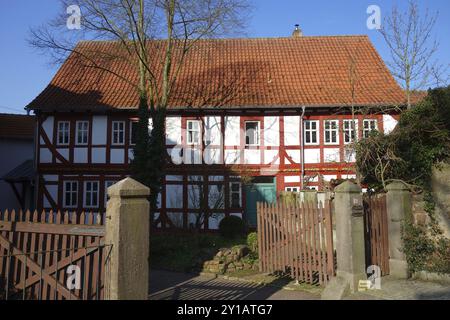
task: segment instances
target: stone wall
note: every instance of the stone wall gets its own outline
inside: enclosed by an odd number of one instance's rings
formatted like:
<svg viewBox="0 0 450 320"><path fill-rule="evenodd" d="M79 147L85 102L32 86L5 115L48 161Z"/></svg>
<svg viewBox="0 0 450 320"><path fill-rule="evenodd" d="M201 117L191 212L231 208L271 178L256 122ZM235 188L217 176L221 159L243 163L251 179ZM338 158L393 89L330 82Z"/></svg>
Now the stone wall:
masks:
<svg viewBox="0 0 450 320"><path fill-rule="evenodd" d="M436 205L436 215L439 221L439 224L447 238L450 238L450 164L442 164L441 170L436 168L433 171L432 182L433 194Z"/></svg>

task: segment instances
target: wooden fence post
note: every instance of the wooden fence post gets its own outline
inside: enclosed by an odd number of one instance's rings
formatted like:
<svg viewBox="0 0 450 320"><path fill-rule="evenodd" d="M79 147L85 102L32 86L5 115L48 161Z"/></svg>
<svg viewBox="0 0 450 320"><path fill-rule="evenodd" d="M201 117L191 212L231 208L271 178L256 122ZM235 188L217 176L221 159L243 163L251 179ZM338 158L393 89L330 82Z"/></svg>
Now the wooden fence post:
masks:
<svg viewBox="0 0 450 320"><path fill-rule="evenodd" d="M337 265L336 277L331 280L325 289L322 294L322 299L341 299L349 293L357 292L359 280L367 280L365 261L365 251L363 206L361 188L350 181L346 181L335 188L335 195L334 204L336 220L336 243Z"/></svg>
<svg viewBox="0 0 450 320"><path fill-rule="evenodd" d="M387 206L389 241L389 263L390 275L397 278L405 279L409 277L409 271L405 255L403 251L404 246L402 238L402 230L404 221L412 218L412 203L411 194L408 188L401 182L394 182L386 186L387 191L386 206Z"/></svg>
<svg viewBox="0 0 450 320"><path fill-rule="evenodd" d="M149 204L148 197L150 193L149 188L130 178L127 178L108 188L108 194L110 198L107 205L106 218L106 224L105 245L111 245L110 254L107 264L105 277L106 299L113 300L148 300L149 272Z"/></svg>

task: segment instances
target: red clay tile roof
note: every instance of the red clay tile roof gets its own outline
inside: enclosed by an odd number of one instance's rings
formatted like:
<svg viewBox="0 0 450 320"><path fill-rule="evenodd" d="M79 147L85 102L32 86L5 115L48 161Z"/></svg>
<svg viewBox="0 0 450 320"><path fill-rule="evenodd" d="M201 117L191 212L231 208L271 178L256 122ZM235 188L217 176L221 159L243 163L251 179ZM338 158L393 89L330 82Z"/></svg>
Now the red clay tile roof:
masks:
<svg viewBox="0 0 450 320"><path fill-rule="evenodd" d="M363 106L382 105L399 105L404 103L404 94L375 50L367 36L307 36L294 38L219 39L199 41L188 54L181 69L169 103L169 108L210 107L238 108L259 107L337 106L350 105L352 100L350 74L354 74L355 84L354 104ZM130 109L138 106L138 97L135 90L127 82L108 72L80 63L80 58L73 54L65 62L49 85L28 107L32 109L59 110L72 110L108 108ZM118 49L116 42L98 41L86 41L79 43L76 49L82 52L113 52ZM136 77L133 65L121 60L108 60L108 68L136 84ZM156 57L163 53L165 41L151 41L150 46L157 51L152 56ZM155 58L152 63L155 68L160 70L160 59ZM352 64L355 72L350 72Z"/></svg>
<svg viewBox="0 0 450 320"><path fill-rule="evenodd" d="M0 138L25 139L33 139L34 135L35 121L35 117L31 116L15 114L0 114Z"/></svg>

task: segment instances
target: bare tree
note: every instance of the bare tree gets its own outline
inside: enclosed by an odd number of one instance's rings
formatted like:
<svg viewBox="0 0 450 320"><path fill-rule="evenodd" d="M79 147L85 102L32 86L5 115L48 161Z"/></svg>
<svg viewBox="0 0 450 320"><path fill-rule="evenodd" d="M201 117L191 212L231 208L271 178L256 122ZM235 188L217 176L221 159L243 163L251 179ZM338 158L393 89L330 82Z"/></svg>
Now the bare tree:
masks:
<svg viewBox="0 0 450 320"><path fill-rule="evenodd" d="M43 26L31 30L30 42L32 46L51 54L53 62L60 63L70 55L85 67L99 69L115 76L129 85L130 90L135 90L139 98L139 121L136 146L134 150L133 172L136 178L150 187L152 191L151 202L152 209L156 209L156 198L160 190L167 156L164 143L165 121L166 109L173 93L177 78L188 54L200 39L217 37L240 32L245 27L246 15L250 8L246 0L69 0L61 0L63 13ZM81 30L70 30L67 26L66 8L77 4L81 11ZM101 46L77 46L78 41L87 39L112 41L107 51ZM111 62L116 60L129 64L130 70L134 70L134 75L122 74L113 68ZM148 134L148 121L151 116L153 125L151 135Z"/></svg>
<svg viewBox="0 0 450 320"><path fill-rule="evenodd" d="M405 91L405 97L407 102L408 110L411 106L411 94L416 90L420 90L432 85L441 85L449 79L446 74L448 67L439 64L435 57L439 44L433 37L433 32L438 16L438 12L430 14L428 8L422 16L416 1L410 1L409 6L406 12L400 12L396 6L393 7L390 15L385 18L382 27L380 31L384 39L390 50L392 60L387 63L393 74L400 82Z"/></svg>

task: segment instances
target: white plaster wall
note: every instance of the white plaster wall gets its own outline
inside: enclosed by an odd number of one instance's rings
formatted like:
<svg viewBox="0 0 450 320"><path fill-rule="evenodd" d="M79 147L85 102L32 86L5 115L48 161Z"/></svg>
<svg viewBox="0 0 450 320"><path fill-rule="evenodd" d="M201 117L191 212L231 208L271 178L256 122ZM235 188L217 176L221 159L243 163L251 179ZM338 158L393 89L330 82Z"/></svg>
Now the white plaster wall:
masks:
<svg viewBox="0 0 450 320"><path fill-rule="evenodd" d="M154 215L154 219L156 220L160 217L160 213L158 212L157 211ZM158 228L162 227L161 226L161 222L158 222L156 226Z"/></svg>
<svg viewBox="0 0 450 320"><path fill-rule="evenodd" d="M40 163L51 163L52 161L52 155L51 151L47 148L40 148Z"/></svg>
<svg viewBox="0 0 450 320"><path fill-rule="evenodd" d="M300 150L286 150L287 155L291 158L294 163L301 163L301 154ZM291 161L287 159L286 158L286 163L290 163Z"/></svg>
<svg viewBox="0 0 450 320"><path fill-rule="evenodd" d="M196 185L188 185L188 196L187 194L188 202L188 208L191 209L199 209L200 199L200 187Z"/></svg>
<svg viewBox="0 0 450 320"><path fill-rule="evenodd" d="M182 117L179 116L175 117L167 117L166 120L166 144L174 145L179 144L181 144L181 118Z"/></svg>
<svg viewBox="0 0 450 320"><path fill-rule="evenodd" d="M45 185L45 187L49 193L52 199L57 203L58 203L58 185ZM51 208L51 205L46 196L44 194L43 201L44 199L43 204L45 208Z"/></svg>
<svg viewBox="0 0 450 320"><path fill-rule="evenodd" d="M166 177L166 181L171 181L182 182L183 180L183 176L179 175L167 175Z"/></svg>
<svg viewBox="0 0 450 320"><path fill-rule="evenodd" d="M208 146L210 147L205 148L204 152L203 159L206 164L221 164L221 149L219 148Z"/></svg>
<svg viewBox="0 0 450 320"><path fill-rule="evenodd" d="M273 162L273 164L278 164L280 163L278 154L279 154L278 150L264 150L264 162L265 164L269 164Z"/></svg>
<svg viewBox="0 0 450 320"><path fill-rule="evenodd" d="M49 182L57 182L59 180L59 176L57 175L43 175L43 177L44 181Z"/></svg>
<svg viewBox="0 0 450 320"><path fill-rule="evenodd" d="M92 123L92 144L97 145L103 145L107 144L107 116L93 116Z"/></svg>
<svg viewBox="0 0 450 320"><path fill-rule="evenodd" d="M240 117L238 116L227 116L224 121L225 125L225 145L228 146L236 146L240 145Z"/></svg>
<svg viewBox="0 0 450 320"><path fill-rule="evenodd" d="M284 140L285 145L289 146L294 145L300 145L300 137L299 133L300 127L300 117L298 116L285 116L284 119Z"/></svg>
<svg viewBox="0 0 450 320"><path fill-rule="evenodd" d="M344 161L347 162L356 162L356 153L354 149L350 148L345 148L344 151Z"/></svg>
<svg viewBox="0 0 450 320"><path fill-rule="evenodd" d="M190 227L191 223L195 228L196 221L198 214L199 213L188 213L188 227Z"/></svg>
<svg viewBox="0 0 450 320"><path fill-rule="evenodd" d="M284 178L284 182L287 183L295 183L300 182L300 176L285 176Z"/></svg>
<svg viewBox="0 0 450 320"><path fill-rule="evenodd" d="M320 163L320 149L305 149L304 152L305 156L304 157L305 163Z"/></svg>
<svg viewBox="0 0 450 320"><path fill-rule="evenodd" d="M326 181L330 181L334 179L337 179L337 175L323 175L323 179Z"/></svg>
<svg viewBox="0 0 450 320"><path fill-rule="evenodd" d="M42 123L42 127L46 133L50 141L52 141L53 137L54 120L54 116L50 116ZM44 141L41 136L40 141L41 142L39 143L44 144Z"/></svg>
<svg viewBox="0 0 450 320"><path fill-rule="evenodd" d="M95 163L105 163L106 161L106 148L102 148L92 148L92 162Z"/></svg>
<svg viewBox="0 0 450 320"><path fill-rule="evenodd" d="M208 204L210 209L223 209L224 207L224 186L222 185L210 185L209 187L208 200Z"/></svg>
<svg viewBox="0 0 450 320"><path fill-rule="evenodd" d="M238 164L240 163L240 159L241 153L240 155L240 150L225 150L224 160L225 164Z"/></svg>
<svg viewBox="0 0 450 320"><path fill-rule="evenodd" d="M209 140L212 145L220 145L221 143L221 118L216 116L208 116L204 117L204 137L205 145Z"/></svg>
<svg viewBox="0 0 450 320"><path fill-rule="evenodd" d="M88 148L74 148L74 162L77 163L87 163L88 161Z"/></svg>
<svg viewBox="0 0 450 320"><path fill-rule="evenodd" d="M183 186L181 185L166 185L166 208L173 208L182 209L183 207Z"/></svg>
<svg viewBox="0 0 450 320"><path fill-rule="evenodd" d="M187 148L184 149L184 164L201 164L202 162L202 153L200 149L187 147Z"/></svg>
<svg viewBox="0 0 450 320"><path fill-rule="evenodd" d="M398 122L396 119L395 119L390 115L383 115L383 122L384 132L385 134L389 134L396 126Z"/></svg>
<svg viewBox="0 0 450 320"><path fill-rule="evenodd" d="M208 225L210 230L217 230L219 227L220 222L225 216L225 214L221 213L213 213L208 219Z"/></svg>
<svg viewBox="0 0 450 320"><path fill-rule="evenodd" d="M183 226L183 214L178 212L167 212L167 215L168 217L174 225L174 226L178 228L182 228Z"/></svg>
<svg viewBox="0 0 450 320"><path fill-rule="evenodd" d="M266 116L268 117L264 117L264 145L267 146L279 146L280 144L279 134L280 136L279 129L279 117L273 116Z"/></svg>
<svg viewBox="0 0 450 320"><path fill-rule="evenodd" d="M324 162L340 162L340 149L338 148L324 148Z"/></svg>
<svg viewBox="0 0 450 320"><path fill-rule="evenodd" d="M134 158L134 154L133 149L129 149L128 152L128 156L130 164L131 162Z"/></svg>
<svg viewBox="0 0 450 320"><path fill-rule="evenodd" d="M61 156L67 160L69 159L69 149L67 148L59 148L61 149L57 149L58 153L62 155ZM59 160L58 161L59 163Z"/></svg>
<svg viewBox="0 0 450 320"><path fill-rule="evenodd" d="M111 149L110 152L110 163L115 164L123 164L125 161L125 154L124 149Z"/></svg>
<svg viewBox="0 0 450 320"><path fill-rule="evenodd" d="M245 150L244 151L244 158L245 164L260 164L261 160L260 156L261 156L260 150L247 149Z"/></svg>
<svg viewBox="0 0 450 320"><path fill-rule="evenodd" d="M224 177L222 176L209 176L208 178L208 182L209 181L215 182L224 181Z"/></svg>
<svg viewBox="0 0 450 320"><path fill-rule="evenodd" d="M238 217L242 219L242 213L230 213L230 216L234 216Z"/></svg>

